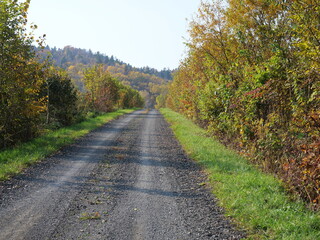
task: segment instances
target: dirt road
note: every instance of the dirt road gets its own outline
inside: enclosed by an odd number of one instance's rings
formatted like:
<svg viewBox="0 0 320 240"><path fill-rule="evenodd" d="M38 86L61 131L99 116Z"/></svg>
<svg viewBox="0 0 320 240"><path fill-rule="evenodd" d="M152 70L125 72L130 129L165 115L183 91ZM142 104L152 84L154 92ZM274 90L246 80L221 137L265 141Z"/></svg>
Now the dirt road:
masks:
<svg viewBox="0 0 320 240"><path fill-rule="evenodd" d="M71 146L65 148L60 152L28 170L21 176L0 185L0 239L104 239L241 239L244 235L232 227L228 220L223 217L220 208L216 206L214 197L210 193L205 184L205 176L199 167L187 158L174 138L168 125L157 111L153 110L149 112L138 111L106 125L90 134Z"/></svg>

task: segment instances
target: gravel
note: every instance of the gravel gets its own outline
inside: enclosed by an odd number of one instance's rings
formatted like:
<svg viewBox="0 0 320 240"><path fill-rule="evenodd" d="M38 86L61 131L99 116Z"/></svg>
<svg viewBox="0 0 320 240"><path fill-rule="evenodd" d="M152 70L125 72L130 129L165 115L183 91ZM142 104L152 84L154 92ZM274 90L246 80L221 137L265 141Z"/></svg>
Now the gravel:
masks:
<svg viewBox="0 0 320 240"><path fill-rule="evenodd" d="M60 152L28 170L22 175L0 185L0 239L188 239L241 239L245 237L245 233L237 229L223 214L223 210L217 205L217 201L206 184L207 180L206 176L199 166L187 157L179 144L175 139L170 128L163 118L155 109L151 111L138 111L104 126L90 134L73 145L65 148Z"/></svg>

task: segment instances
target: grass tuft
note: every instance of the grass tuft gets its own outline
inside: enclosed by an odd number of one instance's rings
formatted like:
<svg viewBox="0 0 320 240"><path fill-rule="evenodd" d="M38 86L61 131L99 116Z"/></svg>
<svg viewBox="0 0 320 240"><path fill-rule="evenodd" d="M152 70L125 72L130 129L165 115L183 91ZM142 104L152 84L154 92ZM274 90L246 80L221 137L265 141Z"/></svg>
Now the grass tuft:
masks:
<svg viewBox="0 0 320 240"><path fill-rule="evenodd" d="M80 218L79 216L80 221L81 220L97 220L101 219L101 214L99 212L96 212L92 213L82 213Z"/></svg>
<svg viewBox="0 0 320 240"><path fill-rule="evenodd" d="M206 131L200 128L179 114L167 109L161 109L161 112L170 124L176 136L188 154L205 168L209 175L209 179L214 193L219 200L219 204L226 209L226 215L231 217L237 223L248 231L248 239L268 239L309 240L320 239L320 214L312 211L306 208L303 202L298 200L294 201L286 192L282 184L279 180L272 176L261 172L251 165L243 158L234 152L228 149L217 141L206 136Z"/></svg>
<svg viewBox="0 0 320 240"><path fill-rule="evenodd" d="M0 151L0 180L6 180L15 175L20 173L24 169L32 164L57 151L62 147L72 143L77 139L87 134L91 131L116 118L124 114L134 111L134 109L128 109L124 110L120 110L102 115L95 118L91 118L80 123L53 131L49 132L46 134L14 148L2 151Z"/></svg>

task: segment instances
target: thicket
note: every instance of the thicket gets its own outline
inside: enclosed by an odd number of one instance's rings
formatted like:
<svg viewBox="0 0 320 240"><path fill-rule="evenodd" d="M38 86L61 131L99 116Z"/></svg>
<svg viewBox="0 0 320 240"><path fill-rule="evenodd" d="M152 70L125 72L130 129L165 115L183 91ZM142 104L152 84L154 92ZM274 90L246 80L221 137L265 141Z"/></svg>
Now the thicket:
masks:
<svg viewBox="0 0 320 240"><path fill-rule="evenodd" d="M39 48L44 48L44 36L35 40L32 32L27 33L27 13L30 1L21 2L12 0L1 0L0 5L0 149L2 149L30 140L48 128L66 126L82 120L88 116L111 111L121 108L142 107L144 103L142 98L138 92L120 83L117 79L113 78L99 66L94 66L86 72L83 80L86 87L83 92L78 91L70 77L64 71L56 69L49 60L45 61L37 55L33 43L37 43ZM34 29L38 26L34 25L30 29Z"/></svg>
<svg viewBox="0 0 320 240"><path fill-rule="evenodd" d="M96 65L91 68L87 69L84 73L84 81L85 87L87 91L85 98L87 104L86 108L92 109L97 112L108 112L121 108L143 107L144 101L138 91L133 89L128 86L123 84L115 78L111 76L110 72L106 70L104 65Z"/></svg>
<svg viewBox="0 0 320 240"><path fill-rule="evenodd" d="M76 122L78 118L79 114L81 114L80 110L78 107L78 102L80 97L80 94L74 85L71 78L67 75L64 71L51 68L41 88L41 96L46 99L46 119L45 123L54 127L67 126L72 124Z"/></svg>
<svg viewBox="0 0 320 240"><path fill-rule="evenodd" d="M43 80L44 73L42 64L35 61L35 55L32 49L31 43L33 42L33 37L26 34L26 27L27 21L26 14L30 0L20 4L13 1L4 0L0 2L0 148L5 147L18 140L24 141L28 140L34 136L38 125L40 121L40 114L45 108L45 101L41 98L39 94Z"/></svg>
<svg viewBox="0 0 320 240"><path fill-rule="evenodd" d="M320 67L320 0L287 1L283 0L228 0L221 4L217 1L202 3L197 16L190 24L190 40L187 44L189 50L188 55L182 62L173 82L170 86L166 101L167 106L187 116L207 128L209 132L218 137L225 143L235 147L262 169L276 173L287 183L290 190L295 192L318 209L320 204Z"/></svg>

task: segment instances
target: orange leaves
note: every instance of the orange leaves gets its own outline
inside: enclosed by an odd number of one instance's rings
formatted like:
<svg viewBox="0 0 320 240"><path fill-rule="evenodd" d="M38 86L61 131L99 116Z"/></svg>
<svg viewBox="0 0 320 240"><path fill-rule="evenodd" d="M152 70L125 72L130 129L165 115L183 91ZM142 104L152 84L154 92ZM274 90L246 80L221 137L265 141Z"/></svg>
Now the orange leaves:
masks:
<svg viewBox="0 0 320 240"><path fill-rule="evenodd" d="M316 110L312 111L309 115L309 117L311 120L312 121L311 126L312 127L316 128L318 131L319 133L320 131L320 112L319 110Z"/></svg>
<svg viewBox="0 0 320 240"><path fill-rule="evenodd" d="M312 207L319 209L320 207L320 142L318 138L318 141L309 144L305 143L300 145L297 149L301 152L301 156L291 160L287 162L282 165L283 170L286 176L286 180L291 183L291 190L297 193L314 206Z"/></svg>
<svg viewBox="0 0 320 240"><path fill-rule="evenodd" d="M257 88L248 92L244 93L244 96L251 96L253 98L261 98L263 95L263 91L261 91L265 88L261 87L258 87L260 88Z"/></svg>

